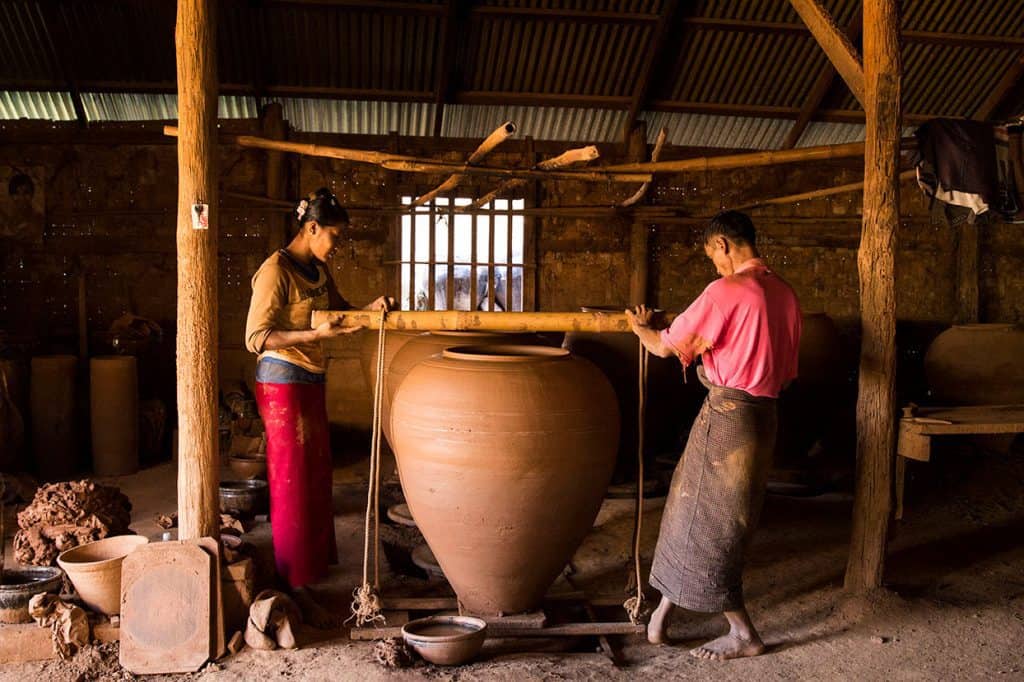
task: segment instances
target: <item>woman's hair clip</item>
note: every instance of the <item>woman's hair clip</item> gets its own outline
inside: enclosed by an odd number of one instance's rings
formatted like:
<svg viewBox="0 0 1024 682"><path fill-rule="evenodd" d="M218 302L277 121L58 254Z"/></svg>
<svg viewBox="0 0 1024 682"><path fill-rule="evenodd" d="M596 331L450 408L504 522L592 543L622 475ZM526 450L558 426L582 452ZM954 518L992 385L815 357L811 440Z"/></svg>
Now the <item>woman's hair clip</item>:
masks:
<svg viewBox="0 0 1024 682"><path fill-rule="evenodd" d="M299 220L303 218L307 210L309 203L305 198L299 202L296 212Z"/></svg>

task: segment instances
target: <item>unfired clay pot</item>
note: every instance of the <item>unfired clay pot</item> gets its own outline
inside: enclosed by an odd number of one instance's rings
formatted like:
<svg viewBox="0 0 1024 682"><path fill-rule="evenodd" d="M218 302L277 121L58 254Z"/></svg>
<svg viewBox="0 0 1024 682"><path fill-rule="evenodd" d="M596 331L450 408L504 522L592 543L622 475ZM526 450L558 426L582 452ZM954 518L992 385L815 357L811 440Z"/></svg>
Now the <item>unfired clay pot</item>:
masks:
<svg viewBox="0 0 1024 682"><path fill-rule="evenodd" d="M100 476L117 476L135 473L139 465L139 413L138 384L136 358L132 356L98 356L90 359L90 411L93 465L94 472Z"/></svg>
<svg viewBox="0 0 1024 682"><path fill-rule="evenodd" d="M149 542L148 537L137 535L121 535L107 538L70 549L60 554L57 560L58 564L65 572L83 602L89 609L108 616L120 613L121 568L124 557L136 548Z"/></svg>
<svg viewBox="0 0 1024 682"><path fill-rule="evenodd" d="M40 477L48 481L67 479L79 469L75 375L77 367L77 357L69 355L35 356L31 361L31 379L30 386L32 447L36 465Z"/></svg>
<svg viewBox="0 0 1024 682"><path fill-rule="evenodd" d="M616 401L611 385L595 365L562 349L538 346L455 347L421 362L408 373L394 397L392 426L402 484L412 515L460 600L469 612L478 614L517 613L535 608L592 526L614 467L619 425Z"/></svg>
<svg viewBox="0 0 1024 682"><path fill-rule="evenodd" d="M378 336L378 330L365 330L360 333L362 337L360 349L360 364L372 400L375 383L377 358ZM422 331L396 331L389 330L386 334L384 375L386 378L393 358L411 339L426 333Z"/></svg>
<svg viewBox="0 0 1024 682"><path fill-rule="evenodd" d="M431 331L407 340L402 347L392 358L386 374L384 395L381 415L384 434L394 450L394 441L392 440L390 416L393 399L398 388L411 369L424 360L451 347L468 345L487 346L501 344L532 345L541 341L536 335L481 332L461 332Z"/></svg>
<svg viewBox="0 0 1024 682"><path fill-rule="evenodd" d="M940 334L927 350L924 360L925 375L935 403L941 405L1011 404L1024 402L1024 329L1012 324L969 324L954 326Z"/></svg>

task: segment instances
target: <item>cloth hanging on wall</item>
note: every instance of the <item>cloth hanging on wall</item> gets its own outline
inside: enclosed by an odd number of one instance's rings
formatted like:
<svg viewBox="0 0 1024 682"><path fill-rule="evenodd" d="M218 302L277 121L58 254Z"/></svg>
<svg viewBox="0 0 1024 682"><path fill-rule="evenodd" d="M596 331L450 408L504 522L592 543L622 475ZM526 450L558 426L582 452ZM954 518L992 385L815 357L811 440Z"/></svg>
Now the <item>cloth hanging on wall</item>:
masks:
<svg viewBox="0 0 1024 682"><path fill-rule="evenodd" d="M932 119L919 127L915 133L917 138L919 159L916 165L918 183L923 192L933 200L970 209L974 216L981 215L996 207L999 195L999 180L996 153L995 131L991 125L982 122L954 119Z"/></svg>

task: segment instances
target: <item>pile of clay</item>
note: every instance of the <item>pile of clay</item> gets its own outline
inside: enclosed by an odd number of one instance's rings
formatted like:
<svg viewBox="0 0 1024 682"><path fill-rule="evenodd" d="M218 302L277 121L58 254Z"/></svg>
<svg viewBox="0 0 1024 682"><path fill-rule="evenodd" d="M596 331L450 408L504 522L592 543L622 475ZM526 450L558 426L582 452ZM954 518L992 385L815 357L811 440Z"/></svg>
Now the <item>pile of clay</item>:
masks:
<svg viewBox="0 0 1024 682"><path fill-rule="evenodd" d="M19 529L14 538L15 559L22 564L52 566L61 552L79 545L116 535L130 534L131 502L117 487L101 485L89 480L81 480L43 485L38 488L30 505L18 514Z"/></svg>

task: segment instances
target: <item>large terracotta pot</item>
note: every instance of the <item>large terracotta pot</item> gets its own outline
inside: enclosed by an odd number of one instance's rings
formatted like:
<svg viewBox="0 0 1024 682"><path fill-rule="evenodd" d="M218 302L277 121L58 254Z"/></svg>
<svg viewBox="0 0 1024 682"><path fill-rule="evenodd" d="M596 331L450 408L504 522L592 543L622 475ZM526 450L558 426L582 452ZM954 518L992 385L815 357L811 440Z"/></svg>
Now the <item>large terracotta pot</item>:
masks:
<svg viewBox="0 0 1024 682"><path fill-rule="evenodd" d="M391 435L391 407L396 391L410 370L424 360L448 348L467 345L482 346L499 345L533 345L541 341L536 335L494 332L446 331L432 331L418 334L415 338L408 339L392 358L385 375L385 388L382 407L382 426L385 436L394 450L394 442Z"/></svg>
<svg viewBox="0 0 1024 682"><path fill-rule="evenodd" d="M374 330L367 330L360 332L362 339L360 349L360 363L368 389L372 398L375 387L378 339L378 332ZM425 333L421 331L393 331L389 330L386 334L384 372L386 378L393 358L410 340Z"/></svg>
<svg viewBox="0 0 1024 682"><path fill-rule="evenodd" d="M411 370L395 394L392 425L402 483L411 513L465 609L476 614L518 613L535 608L594 523L612 472L619 428L616 400L610 383L593 364L562 349L536 346L495 346L483 348L459 347L425 360Z"/></svg>
<svg viewBox="0 0 1024 682"><path fill-rule="evenodd" d="M943 405L967 405L1024 403L1024 329L1012 324L969 324L954 326L940 334L927 350L924 360L925 375L935 403Z"/></svg>
<svg viewBox="0 0 1024 682"><path fill-rule="evenodd" d="M636 451L638 440L638 399L639 393L638 340L634 333L590 333L570 332L565 335L563 347L597 365L610 381L618 398L621 429L614 479L619 482L634 480L636 469ZM681 452L682 438L705 393L694 377L685 384L681 363L675 358L660 358L649 356L646 413L645 451L646 457L666 453L677 455ZM582 312L621 314L625 308L582 306Z"/></svg>

